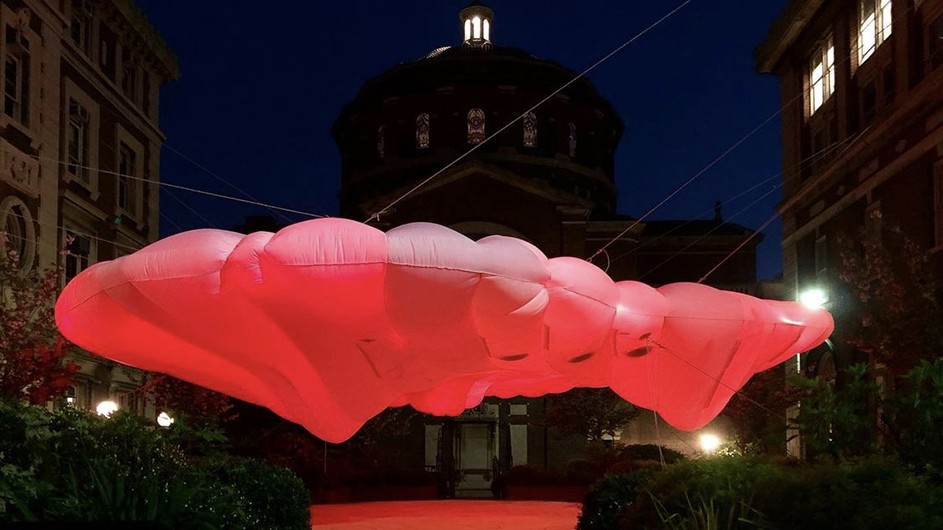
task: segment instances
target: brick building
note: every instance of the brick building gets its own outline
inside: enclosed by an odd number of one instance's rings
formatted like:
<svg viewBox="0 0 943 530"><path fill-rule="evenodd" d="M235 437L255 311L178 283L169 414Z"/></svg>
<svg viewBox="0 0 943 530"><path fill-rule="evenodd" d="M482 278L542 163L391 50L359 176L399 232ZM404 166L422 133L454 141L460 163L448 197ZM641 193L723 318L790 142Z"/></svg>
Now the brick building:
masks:
<svg viewBox="0 0 943 530"><path fill-rule="evenodd" d="M839 232L852 235L862 227L897 229L936 254L943 244L943 6L942 0L849 0L829 2L818 0L792 0L756 52L758 70L776 75L781 79L783 111L782 117L784 198L779 208L784 220L784 277L788 297L793 298L803 289L818 287L835 293L836 285L829 275L837 265L834 241Z"/></svg>

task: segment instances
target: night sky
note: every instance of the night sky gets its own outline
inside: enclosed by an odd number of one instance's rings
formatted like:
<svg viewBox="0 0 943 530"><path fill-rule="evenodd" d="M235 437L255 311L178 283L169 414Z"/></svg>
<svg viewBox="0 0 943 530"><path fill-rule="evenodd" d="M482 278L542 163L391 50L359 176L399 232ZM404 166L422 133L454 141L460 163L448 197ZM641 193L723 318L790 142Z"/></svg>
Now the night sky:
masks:
<svg viewBox="0 0 943 530"><path fill-rule="evenodd" d="M255 200L324 216L338 213L339 157L329 131L342 106L353 98L364 81L401 62L417 59L436 47L461 43L458 13L467 0L345 2L214 0L136 0L180 59L181 77L162 88L161 126L167 137L160 170L162 181L244 198L235 185ZM627 125L615 163L620 212L640 217L780 108L777 78L755 73L753 51L787 0L696 0L674 16L589 74L601 94L612 102ZM578 2L558 0L494 0L486 3L496 11L491 40L497 44L515 46L579 72L680 4L681 0ZM780 123L776 118L670 202L653 213L649 219L711 218L715 200L725 200L780 172ZM161 198L161 235L199 227L232 228L246 215L271 214L266 209L163 187ZM773 214L781 197L778 178L723 208L726 220L757 228ZM759 277L770 278L781 270L779 220L768 227L760 248ZM734 219L734 214L770 190L770 194ZM306 217L288 214L293 222Z"/></svg>

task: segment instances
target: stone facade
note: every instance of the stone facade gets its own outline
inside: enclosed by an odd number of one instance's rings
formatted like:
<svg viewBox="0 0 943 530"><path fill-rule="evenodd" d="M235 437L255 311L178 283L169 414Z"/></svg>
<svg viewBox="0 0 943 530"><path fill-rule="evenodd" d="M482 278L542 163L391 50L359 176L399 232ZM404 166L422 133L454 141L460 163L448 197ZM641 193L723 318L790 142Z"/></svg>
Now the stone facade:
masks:
<svg viewBox="0 0 943 530"><path fill-rule="evenodd" d="M93 263L129 253L158 238L158 190L160 150L164 137L158 126L160 86L178 75L177 60L131 0L0 0L0 54L4 58L2 106L0 110L0 215L6 248L20 251L22 269L61 266L66 281ZM79 382L71 398L79 406L92 407L100 400L109 398L124 401L123 405L141 409L144 402L125 392L131 389L130 374L114 364L80 354Z"/></svg>

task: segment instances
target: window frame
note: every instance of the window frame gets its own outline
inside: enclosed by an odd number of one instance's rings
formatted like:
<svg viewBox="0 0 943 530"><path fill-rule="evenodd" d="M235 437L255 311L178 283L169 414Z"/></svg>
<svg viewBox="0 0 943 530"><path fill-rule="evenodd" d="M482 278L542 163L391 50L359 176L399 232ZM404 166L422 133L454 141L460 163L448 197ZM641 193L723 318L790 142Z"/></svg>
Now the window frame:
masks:
<svg viewBox="0 0 943 530"><path fill-rule="evenodd" d="M484 142L486 138L486 113L481 107L472 107L467 114L467 143L474 145Z"/></svg>
<svg viewBox="0 0 943 530"><path fill-rule="evenodd" d="M835 92L836 78L834 35L830 33L817 43L808 61L806 99L807 117L811 117L824 107ZM822 70L820 75L815 75L818 68ZM821 94L818 94L820 86Z"/></svg>
<svg viewBox="0 0 943 530"><path fill-rule="evenodd" d="M888 40L893 32L893 0L858 0L856 21L857 33L857 58L859 67L873 57L882 44ZM863 44L866 39L870 43L867 47Z"/></svg>
<svg viewBox="0 0 943 530"><path fill-rule="evenodd" d="M114 151L116 155L114 170L115 174L114 192L116 213L123 214L139 223L139 228L146 219L144 209L144 196L147 185L145 170L145 158L147 154L144 145L118 124ZM128 173L123 173L121 156L123 148L129 151L134 155L130 161L132 172ZM133 199L133 203L126 202L122 206L121 187L122 183L125 187L125 201ZM122 178L125 174L128 177Z"/></svg>

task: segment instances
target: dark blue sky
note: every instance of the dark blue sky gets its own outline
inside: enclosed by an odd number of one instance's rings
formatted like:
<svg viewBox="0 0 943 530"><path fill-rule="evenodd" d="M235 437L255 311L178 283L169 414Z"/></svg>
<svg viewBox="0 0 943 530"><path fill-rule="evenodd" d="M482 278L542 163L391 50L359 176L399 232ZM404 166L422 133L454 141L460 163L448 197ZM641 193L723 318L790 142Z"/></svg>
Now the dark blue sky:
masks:
<svg viewBox="0 0 943 530"><path fill-rule="evenodd" d="M172 151L177 150L259 201L318 214L336 214L340 159L328 130L339 111L367 79L400 62L421 57L431 49L460 42L459 12L466 0L316 2L292 0L136 0L180 59L181 78L162 89L161 125L167 136L160 177L165 181L236 196L240 193ZM589 74L601 93L612 101L627 125L615 163L620 212L640 216L780 108L776 78L755 73L752 53L787 0L697 0ZM678 0L572 2L561 0L493 0L488 4L496 11L491 40L582 70L682 2ZM649 218L656 219L711 217L714 201L726 199L780 171L780 124L777 118ZM161 197L163 235L205 226L228 228L240 222L244 215L269 213L266 209L164 188ZM781 196L778 189L733 220L733 214L772 188L778 179L724 208L726 219L757 228L772 215ZM771 277L781 269L779 245L781 227L778 221L767 228L759 265L760 277Z"/></svg>

